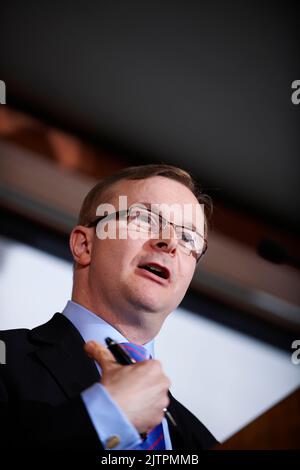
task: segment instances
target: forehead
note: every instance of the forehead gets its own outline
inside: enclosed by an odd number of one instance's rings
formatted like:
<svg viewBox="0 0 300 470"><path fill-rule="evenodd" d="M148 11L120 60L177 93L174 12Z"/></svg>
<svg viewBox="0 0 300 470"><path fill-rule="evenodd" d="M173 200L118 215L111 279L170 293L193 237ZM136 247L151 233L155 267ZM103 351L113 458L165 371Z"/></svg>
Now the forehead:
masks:
<svg viewBox="0 0 300 470"><path fill-rule="evenodd" d="M190 189L181 183L166 177L157 176L141 180L123 180L116 183L111 189L111 194L110 203L118 207L119 196L127 196L128 207L135 203L143 203L158 204L162 215L170 219L170 214L173 222L178 223L184 222L187 225L196 225L196 228L203 231L204 220L203 211L197 199Z"/></svg>
<svg viewBox="0 0 300 470"><path fill-rule="evenodd" d="M198 202L195 196L186 186L179 182L165 177L156 176L141 180L122 180L114 184L111 188L112 199L117 200L119 195L126 195L128 199L129 204L136 202L141 202L139 198L143 198L146 202L165 203L190 203L197 204Z"/></svg>

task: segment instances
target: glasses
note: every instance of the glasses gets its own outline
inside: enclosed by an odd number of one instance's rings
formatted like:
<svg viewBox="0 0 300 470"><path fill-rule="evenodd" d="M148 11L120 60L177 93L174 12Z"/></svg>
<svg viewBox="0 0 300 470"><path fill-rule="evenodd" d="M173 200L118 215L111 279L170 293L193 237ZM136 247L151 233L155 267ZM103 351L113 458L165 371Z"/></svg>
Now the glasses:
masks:
<svg viewBox="0 0 300 470"><path fill-rule="evenodd" d="M207 250L207 239L194 230L183 226L181 226L169 221L159 214L158 214L143 206L133 205L128 209L97 217L94 221L90 222L87 227L97 226L99 222L104 220L108 221L112 219L115 220L126 220L128 229L145 233L150 237L153 235L155 236L164 232L164 231L169 225L173 227L179 245L184 252L188 255L193 254L197 263Z"/></svg>

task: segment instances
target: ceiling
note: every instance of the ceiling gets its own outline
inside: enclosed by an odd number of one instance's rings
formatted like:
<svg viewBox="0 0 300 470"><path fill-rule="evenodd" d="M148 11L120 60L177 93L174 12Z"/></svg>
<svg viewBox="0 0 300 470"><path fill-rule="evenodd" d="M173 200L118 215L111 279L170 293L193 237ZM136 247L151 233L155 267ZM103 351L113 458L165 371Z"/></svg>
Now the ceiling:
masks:
<svg viewBox="0 0 300 470"><path fill-rule="evenodd" d="M0 78L6 82L7 103L29 111L103 145L108 145L142 160L161 161L181 165L193 172L210 195L294 232L299 230L299 158L300 144L299 129L300 107L291 102L291 82L300 78L299 52L296 34L299 20L294 7L257 4L250 2L237 2L163 1L111 1L67 2L9 1L1 5L0 54Z"/></svg>

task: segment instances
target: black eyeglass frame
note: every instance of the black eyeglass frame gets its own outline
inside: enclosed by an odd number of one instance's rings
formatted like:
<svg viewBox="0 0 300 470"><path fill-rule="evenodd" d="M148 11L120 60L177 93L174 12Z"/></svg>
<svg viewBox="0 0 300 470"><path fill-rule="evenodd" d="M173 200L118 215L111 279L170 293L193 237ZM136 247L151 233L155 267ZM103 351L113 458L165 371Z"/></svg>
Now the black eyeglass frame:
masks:
<svg viewBox="0 0 300 470"><path fill-rule="evenodd" d="M119 221L121 217L126 215L128 217L130 211L135 207L139 208L139 205L134 205L128 208L130 209L118 211L101 216L99 216L85 226L89 228L96 227L99 222L105 219L110 219L113 215ZM154 214L159 217L160 227L163 227L162 230L169 224L174 228L176 233L176 227L193 231L193 230L189 228L184 226L178 225L166 219L160 214L158 214L143 206L142 209L152 214ZM197 264L207 250L208 246L207 239L197 232L195 233L202 238L204 242L204 246L202 251L199 256L195 251L191 250L191 254L195 254L196 262ZM163 221L164 225L161 225Z"/></svg>

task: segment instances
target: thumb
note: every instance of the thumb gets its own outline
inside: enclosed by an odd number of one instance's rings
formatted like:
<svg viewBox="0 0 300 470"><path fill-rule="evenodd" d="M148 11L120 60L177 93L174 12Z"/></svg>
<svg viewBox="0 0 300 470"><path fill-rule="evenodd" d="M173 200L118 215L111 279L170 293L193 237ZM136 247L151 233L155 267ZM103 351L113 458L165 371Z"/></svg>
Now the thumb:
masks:
<svg viewBox="0 0 300 470"><path fill-rule="evenodd" d="M106 369L110 366L115 366L117 363L114 357L110 351L104 346L100 344L95 341L89 341L84 345L84 349L87 355L98 363L102 370Z"/></svg>

